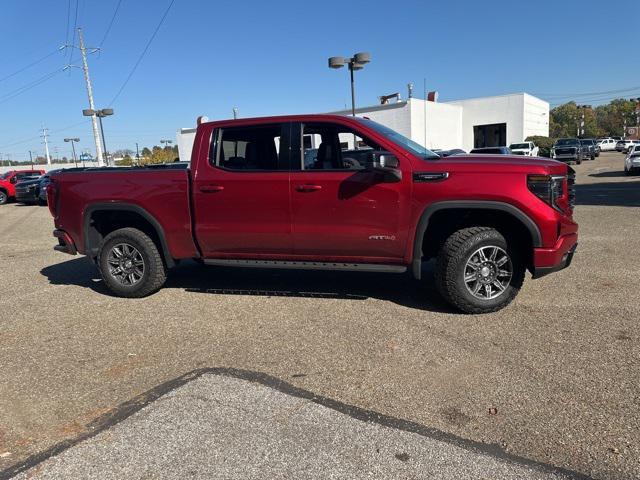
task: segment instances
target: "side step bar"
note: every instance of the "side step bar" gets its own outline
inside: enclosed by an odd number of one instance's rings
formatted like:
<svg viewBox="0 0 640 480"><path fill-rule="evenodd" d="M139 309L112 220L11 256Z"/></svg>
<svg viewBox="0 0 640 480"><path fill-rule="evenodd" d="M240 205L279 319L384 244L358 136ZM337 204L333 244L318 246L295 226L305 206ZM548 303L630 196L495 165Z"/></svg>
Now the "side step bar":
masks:
<svg viewBox="0 0 640 480"><path fill-rule="evenodd" d="M252 260L221 259L205 259L204 263L208 265L242 267L259 268L277 268L290 269L313 270L329 270L352 271L374 272L397 273L403 273L407 270L406 266L400 265L368 264L329 262L297 261Z"/></svg>

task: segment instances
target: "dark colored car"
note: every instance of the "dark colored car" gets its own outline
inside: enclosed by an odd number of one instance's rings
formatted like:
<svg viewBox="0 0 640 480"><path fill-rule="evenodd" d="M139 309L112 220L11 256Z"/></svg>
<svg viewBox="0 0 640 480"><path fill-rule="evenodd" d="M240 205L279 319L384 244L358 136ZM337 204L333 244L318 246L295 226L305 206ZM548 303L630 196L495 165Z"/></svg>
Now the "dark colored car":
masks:
<svg viewBox="0 0 640 480"><path fill-rule="evenodd" d="M619 152L623 152L626 148L626 141L622 139L621 139L616 142L615 150Z"/></svg>
<svg viewBox="0 0 640 480"><path fill-rule="evenodd" d="M470 151L470 154L483 154L506 155L512 155L511 150L505 146L500 147L491 147L475 148Z"/></svg>
<svg viewBox="0 0 640 480"><path fill-rule="evenodd" d="M39 191L39 196L38 203L41 205L45 205L47 202L47 188L51 181L51 175L55 174L63 170L61 168L56 170L52 170L43 175L40 180Z"/></svg>
<svg viewBox="0 0 640 480"><path fill-rule="evenodd" d="M552 159L569 162L572 161L579 165L586 156L588 150L588 146L582 146L579 139L575 138L562 138L557 140L551 149L550 153Z"/></svg>
<svg viewBox="0 0 640 480"><path fill-rule="evenodd" d="M15 196L16 202L26 204L34 204L39 202L41 177L37 176L38 177L26 177L15 185Z"/></svg>
<svg viewBox="0 0 640 480"><path fill-rule="evenodd" d="M584 151L586 155L584 159L595 160L596 156L596 145L594 139L580 139L580 144Z"/></svg>
<svg viewBox="0 0 640 480"><path fill-rule="evenodd" d="M48 206L54 218L57 251L84 254L96 263L106 286L118 297L144 297L163 287L168 270L180 259L194 258L204 265L399 273L410 271L420 280L423 262L436 259L436 285L446 301L466 313L485 313L501 309L515 298L529 269L536 278L569 266L578 241L578 226L573 219L574 173L568 166L548 159L498 155L466 155L441 157L395 131L368 119L334 115L294 115L201 123L197 128L190 169L128 167L64 171L53 175L48 190ZM314 156L305 160L304 135L321 139ZM348 150L341 138L359 136L358 150ZM384 286L388 291L394 288L393 277Z"/></svg>
<svg viewBox="0 0 640 480"><path fill-rule="evenodd" d="M587 139L592 141L594 145L595 153L595 157L599 157L601 152L601 147L599 143L601 139L597 139L593 138L591 139Z"/></svg>
<svg viewBox="0 0 640 480"><path fill-rule="evenodd" d="M466 153L464 150L455 148L454 149L444 150L440 150L434 151L441 157L447 157L457 155L465 155Z"/></svg>

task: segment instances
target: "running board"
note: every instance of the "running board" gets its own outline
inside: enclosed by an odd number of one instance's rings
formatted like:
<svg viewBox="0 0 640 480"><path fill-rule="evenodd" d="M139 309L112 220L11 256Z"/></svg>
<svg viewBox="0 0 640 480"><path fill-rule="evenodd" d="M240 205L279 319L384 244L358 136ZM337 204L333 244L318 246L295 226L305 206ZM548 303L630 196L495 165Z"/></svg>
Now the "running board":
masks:
<svg viewBox="0 0 640 480"><path fill-rule="evenodd" d="M204 263L208 265L258 268L277 268L290 269L313 270L329 270L352 271L374 272L397 273L405 273L408 267L401 265L367 264L332 262L292 261L256 260L220 259L205 259Z"/></svg>

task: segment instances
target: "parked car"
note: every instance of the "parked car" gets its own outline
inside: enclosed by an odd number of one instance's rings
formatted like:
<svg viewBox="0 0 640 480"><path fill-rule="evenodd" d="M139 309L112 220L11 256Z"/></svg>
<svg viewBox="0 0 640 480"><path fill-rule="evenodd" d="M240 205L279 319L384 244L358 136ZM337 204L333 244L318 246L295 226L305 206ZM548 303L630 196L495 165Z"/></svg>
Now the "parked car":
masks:
<svg viewBox="0 0 640 480"><path fill-rule="evenodd" d="M616 148L615 146L616 151L623 152L627 149L628 145L631 143L630 140L623 139L616 141Z"/></svg>
<svg viewBox="0 0 640 480"><path fill-rule="evenodd" d="M47 197L46 193L48 186L50 182L51 175L57 173L61 171L61 169L57 169L55 170L51 170L41 177L39 188L39 194L38 203L41 205L45 205L47 201Z"/></svg>
<svg viewBox="0 0 640 480"><path fill-rule="evenodd" d="M626 144L625 145L624 153L630 153L633 148L637 145L640 144L640 140L628 140Z"/></svg>
<svg viewBox="0 0 640 480"><path fill-rule="evenodd" d="M538 156L539 152L539 148L534 142L528 141L529 142L518 143L514 143L509 146L509 148L513 154L519 155L532 156Z"/></svg>
<svg viewBox="0 0 640 480"><path fill-rule="evenodd" d="M634 145L629 153L625 158L624 171L626 175L631 175L637 173L640 169L640 145Z"/></svg>
<svg viewBox="0 0 640 480"><path fill-rule="evenodd" d="M584 139L592 142L596 158L599 157L599 156L601 152L601 148L598 142L598 139L592 138L588 139Z"/></svg>
<svg viewBox="0 0 640 480"><path fill-rule="evenodd" d="M596 156L595 142L591 139L579 139L580 144L585 153L584 160L595 160Z"/></svg>
<svg viewBox="0 0 640 480"><path fill-rule="evenodd" d="M612 151L616 149L616 140L613 140L615 139L609 137L609 138L598 139L597 144L600 148L601 151Z"/></svg>
<svg viewBox="0 0 640 480"><path fill-rule="evenodd" d="M54 218L57 251L84 254L95 262L107 287L119 297L142 297L157 291L165 281L167 270L180 259L193 258L206 265L252 267L345 270L398 273L409 270L420 280L423 260L437 258L436 283L445 300L463 312L476 313L495 311L507 305L518 294L528 268L536 278L569 266L577 244L578 225L573 221L574 173L568 166L552 160L464 155L442 158L400 134L369 119L332 115L300 115L200 123L196 131L190 170L134 167L63 171L53 175L47 192L49 208ZM352 153L341 149L340 136L357 136L369 148L364 164L356 165L343 162ZM321 139L313 169L304 165L302 140L306 134Z"/></svg>
<svg viewBox="0 0 640 480"><path fill-rule="evenodd" d="M483 154L504 155L511 155L512 153L510 149L505 146L500 147L489 147L475 148L470 151L470 154Z"/></svg>
<svg viewBox="0 0 640 480"><path fill-rule="evenodd" d="M437 153L438 156L443 157L447 157L455 155L463 155L467 153L463 149L453 148L455 149L443 150L433 150L434 153Z"/></svg>
<svg viewBox="0 0 640 480"><path fill-rule="evenodd" d="M27 177L15 184L15 196L16 202L26 204L33 204L38 203L40 190L41 176L33 176L31 177Z"/></svg>
<svg viewBox="0 0 640 480"><path fill-rule="evenodd" d="M45 174L44 170L27 169L23 170L13 170L0 175L0 206L15 198L15 186L19 181L31 176L40 175Z"/></svg>
<svg viewBox="0 0 640 480"><path fill-rule="evenodd" d="M588 150L588 147L582 146L580 142L577 138L562 138L557 140L551 149L551 158L556 160L569 162L574 161L577 165L581 164L582 160L586 158Z"/></svg>

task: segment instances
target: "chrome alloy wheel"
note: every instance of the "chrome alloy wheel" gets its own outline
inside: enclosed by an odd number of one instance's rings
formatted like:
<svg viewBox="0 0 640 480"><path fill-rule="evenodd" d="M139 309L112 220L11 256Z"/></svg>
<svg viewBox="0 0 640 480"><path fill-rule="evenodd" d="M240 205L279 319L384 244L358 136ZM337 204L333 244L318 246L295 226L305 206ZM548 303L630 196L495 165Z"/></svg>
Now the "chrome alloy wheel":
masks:
<svg viewBox="0 0 640 480"><path fill-rule="evenodd" d="M511 260L508 254L502 248L495 246L485 246L477 250L470 256L465 265L464 272L464 282L469 292L478 299L487 300L495 299L506 291L510 283L513 273L513 268Z"/></svg>
<svg viewBox="0 0 640 480"><path fill-rule="evenodd" d="M112 247L108 254L107 261L110 275L121 284L127 286L131 286L137 284L142 278L144 274L145 268L144 260L141 254L136 248L129 244L125 243L119 243Z"/></svg>

